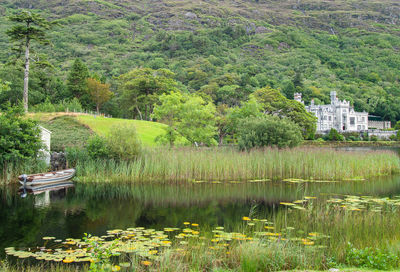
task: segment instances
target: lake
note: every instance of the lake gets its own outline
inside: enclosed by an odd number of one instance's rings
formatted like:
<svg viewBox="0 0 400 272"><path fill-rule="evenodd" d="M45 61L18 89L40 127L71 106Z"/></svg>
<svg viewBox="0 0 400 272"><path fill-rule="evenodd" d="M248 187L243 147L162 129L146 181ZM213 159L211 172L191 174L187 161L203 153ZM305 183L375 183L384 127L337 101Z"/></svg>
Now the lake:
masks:
<svg viewBox="0 0 400 272"><path fill-rule="evenodd" d="M318 198L324 198L328 195L369 195L379 197L391 197L400 195L400 175L388 178L376 178L366 181L352 181L333 183L299 183L263 181L259 182L203 183L183 185L141 184L78 183L73 187L37 194L28 194L26 198L22 198L18 192L19 186L0 186L0 249L11 246L20 247L31 247L42 244L42 236L54 236L58 239L73 238L81 238L85 232L101 236L111 229L124 229L138 226L160 230L166 227L182 227L183 222L187 221L197 223L205 229L223 225L228 230L233 229L242 222L242 216L249 216L259 218L271 218L278 210L286 208L278 203L301 199L305 196L314 196ZM1 257L4 257L4 251L0 250Z"/></svg>

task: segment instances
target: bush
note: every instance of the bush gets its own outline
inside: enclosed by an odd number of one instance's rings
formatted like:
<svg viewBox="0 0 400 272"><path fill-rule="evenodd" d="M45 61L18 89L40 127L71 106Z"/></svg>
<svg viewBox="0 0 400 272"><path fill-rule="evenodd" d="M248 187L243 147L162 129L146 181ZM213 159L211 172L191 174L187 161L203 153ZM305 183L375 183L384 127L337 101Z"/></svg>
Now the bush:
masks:
<svg viewBox="0 0 400 272"><path fill-rule="evenodd" d="M83 110L82 106L80 102L77 98L75 98L71 100L65 100L61 101L57 104L52 104L49 98L47 98L44 102L31 107L30 110L32 112L68 112L66 111L73 112L83 112Z"/></svg>
<svg viewBox="0 0 400 272"><path fill-rule="evenodd" d="M267 115L257 119L257 117L248 119L243 122L239 129L238 135L239 141L239 147L242 149L250 149L254 147L275 146L279 148L299 146L303 139L301 129L290 120L273 116L267 116Z"/></svg>
<svg viewBox="0 0 400 272"><path fill-rule="evenodd" d="M106 139L102 137L97 135L92 135L88 140L86 147L88 154L92 159L105 159L110 157L110 152L107 143Z"/></svg>
<svg viewBox="0 0 400 272"><path fill-rule="evenodd" d="M86 149L84 149L77 147L67 147L65 150L66 158L68 165L68 167L77 167L75 166L79 163L77 162L84 162L89 160L90 158Z"/></svg>
<svg viewBox="0 0 400 272"><path fill-rule="evenodd" d="M354 248L349 242L346 252L346 263L349 265L358 267L378 269L381 270L389 270L395 268L399 266L399 256L390 252L386 250L368 248L360 249Z"/></svg>
<svg viewBox="0 0 400 272"><path fill-rule="evenodd" d="M344 141L344 136L339 133L336 129L332 128L326 138L326 140L333 141Z"/></svg>
<svg viewBox="0 0 400 272"><path fill-rule="evenodd" d="M110 134L106 137L106 141L109 149L110 155L112 157L115 159L126 160L131 160L136 158L141 152L141 144L137 136L136 130L134 126L122 125L124 126L112 126Z"/></svg>
<svg viewBox="0 0 400 272"><path fill-rule="evenodd" d="M23 109L19 107L8 108L8 110L0 114L0 171L7 163L19 163L25 160L34 158L36 159L40 148L42 147L42 143L40 139L40 130L36 122L23 117Z"/></svg>
<svg viewBox="0 0 400 272"><path fill-rule="evenodd" d="M372 135L371 137L370 135L370 141L374 141L375 142L379 140L377 136L376 135Z"/></svg>

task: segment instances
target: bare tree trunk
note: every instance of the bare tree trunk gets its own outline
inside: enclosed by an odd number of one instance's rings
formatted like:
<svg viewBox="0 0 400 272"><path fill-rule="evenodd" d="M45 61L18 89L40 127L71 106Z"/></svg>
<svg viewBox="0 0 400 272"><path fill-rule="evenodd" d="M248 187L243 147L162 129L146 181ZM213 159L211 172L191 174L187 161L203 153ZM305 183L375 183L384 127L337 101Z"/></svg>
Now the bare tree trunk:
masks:
<svg viewBox="0 0 400 272"><path fill-rule="evenodd" d="M30 42L28 38L26 42L25 60L25 64L24 83L23 102L25 112L27 113L28 111L28 92L29 74L29 58Z"/></svg>
<svg viewBox="0 0 400 272"><path fill-rule="evenodd" d="M96 104L96 109L98 116L100 114L99 109L99 104Z"/></svg>

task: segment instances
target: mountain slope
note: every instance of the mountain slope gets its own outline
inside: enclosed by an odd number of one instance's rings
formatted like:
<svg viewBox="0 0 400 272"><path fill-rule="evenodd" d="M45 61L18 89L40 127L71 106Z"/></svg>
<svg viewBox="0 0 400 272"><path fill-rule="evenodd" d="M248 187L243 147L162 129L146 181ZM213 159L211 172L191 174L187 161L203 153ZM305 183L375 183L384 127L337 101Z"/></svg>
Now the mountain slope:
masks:
<svg viewBox="0 0 400 272"><path fill-rule="evenodd" d="M358 110L363 110L393 121L400 119L400 3L396 0L338 0L334 1L314 0L269 0L247 1L243 0L173 1L151 0L138 1L130 0L49 0L1 0L1 15L9 15L19 8L41 9L48 18L60 20L61 24L49 34L54 46L50 49L39 49L36 54L46 53L50 62L57 68L50 73L64 80L74 58L81 57L91 70L104 75L113 83L113 78L135 67L167 68L176 73L176 77L190 91L208 94L217 103L238 104L256 89L269 85L280 90L289 97L296 91L302 92L307 103L312 98L321 103L328 103L330 90L337 90L340 98L350 100ZM42 84L43 78L32 79L32 88L38 92L32 94L32 103L43 101L45 96L56 97L54 89L63 89L54 83ZM6 62L10 55L7 37L0 32L0 62ZM20 79L9 75L9 68L3 67L0 72L0 78L11 81L16 89L23 83ZM115 116L124 114L109 105L108 109ZM5 29L11 24L2 16L0 22ZM229 86L229 93L224 86Z"/></svg>

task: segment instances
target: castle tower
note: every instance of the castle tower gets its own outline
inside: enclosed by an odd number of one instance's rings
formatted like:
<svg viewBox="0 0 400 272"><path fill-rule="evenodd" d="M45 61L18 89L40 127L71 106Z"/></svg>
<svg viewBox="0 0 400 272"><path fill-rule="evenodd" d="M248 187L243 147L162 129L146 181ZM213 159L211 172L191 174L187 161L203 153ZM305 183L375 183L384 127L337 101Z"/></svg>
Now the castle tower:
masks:
<svg viewBox="0 0 400 272"><path fill-rule="evenodd" d="M332 91L330 92L331 104L333 104L337 101L337 95L336 91Z"/></svg>
<svg viewBox="0 0 400 272"><path fill-rule="evenodd" d="M304 102L302 100L302 94L300 93L294 93L294 100L296 101L304 104Z"/></svg>

